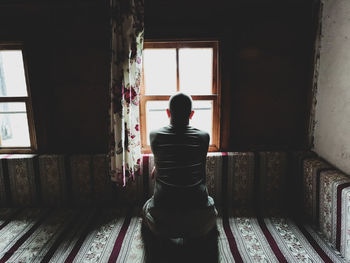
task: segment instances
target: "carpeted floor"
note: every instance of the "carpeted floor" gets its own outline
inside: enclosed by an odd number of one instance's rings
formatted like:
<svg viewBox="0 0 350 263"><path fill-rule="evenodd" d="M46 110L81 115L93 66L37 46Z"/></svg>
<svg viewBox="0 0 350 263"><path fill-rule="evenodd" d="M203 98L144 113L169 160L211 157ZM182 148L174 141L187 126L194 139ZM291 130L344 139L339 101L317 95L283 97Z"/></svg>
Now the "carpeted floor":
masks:
<svg viewBox="0 0 350 263"><path fill-rule="evenodd" d="M0 209L0 263L11 262L145 262L145 257L143 241L141 234L141 219L137 214L136 210L131 213L125 210L111 209L83 209L79 210L67 209L35 209ZM218 219L218 227L219 235L218 240L219 262L345 262L329 245L321 240L318 234L313 231L310 227L298 224L288 219L282 218L247 218L239 217L226 220ZM210 251L203 251L203 253L210 253ZM168 254L169 258L173 256Z"/></svg>

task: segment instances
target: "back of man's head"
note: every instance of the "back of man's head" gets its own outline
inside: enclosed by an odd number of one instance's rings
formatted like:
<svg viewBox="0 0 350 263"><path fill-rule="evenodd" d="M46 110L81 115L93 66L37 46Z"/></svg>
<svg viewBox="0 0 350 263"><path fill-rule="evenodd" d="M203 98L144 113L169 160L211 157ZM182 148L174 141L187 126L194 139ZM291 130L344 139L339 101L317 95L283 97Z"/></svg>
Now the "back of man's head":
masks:
<svg viewBox="0 0 350 263"><path fill-rule="evenodd" d="M188 124L189 118L191 114L192 110L192 100L190 96L186 94L180 92L171 96L169 100L169 109L170 111L173 124L177 125L181 125Z"/></svg>

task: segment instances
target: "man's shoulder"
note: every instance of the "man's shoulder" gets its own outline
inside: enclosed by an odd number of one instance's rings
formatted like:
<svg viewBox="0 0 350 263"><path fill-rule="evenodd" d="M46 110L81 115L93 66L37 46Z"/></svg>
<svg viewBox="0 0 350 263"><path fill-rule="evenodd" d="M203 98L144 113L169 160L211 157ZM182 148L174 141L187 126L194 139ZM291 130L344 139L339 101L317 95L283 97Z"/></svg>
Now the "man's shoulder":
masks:
<svg viewBox="0 0 350 263"><path fill-rule="evenodd" d="M156 129L150 131L150 135L154 135L159 134L166 132L168 132L170 130L169 126L166 126Z"/></svg>
<svg viewBox="0 0 350 263"><path fill-rule="evenodd" d="M209 144L210 137L209 133L203 130L190 126L189 128L191 131L191 133L196 133L198 136L199 137L206 142L208 142Z"/></svg>
<svg viewBox="0 0 350 263"><path fill-rule="evenodd" d="M158 135L162 134L165 134L169 132L170 129L169 126L165 126L161 128L160 128L150 131L150 135L149 135L152 142Z"/></svg>
<svg viewBox="0 0 350 263"><path fill-rule="evenodd" d="M151 141L155 139L160 135L163 135L176 134L176 132L173 127L169 126L165 126L161 128L153 130L150 133L150 137ZM199 137L204 139L205 140L209 140L210 136L208 132L199 129L191 126L187 126L187 127L185 130L181 130L181 133L190 134L195 134Z"/></svg>
<svg viewBox="0 0 350 263"><path fill-rule="evenodd" d="M205 137L209 137L209 133L203 130L190 126L189 125L189 130L190 128L191 132L194 132L200 135L201 136Z"/></svg>

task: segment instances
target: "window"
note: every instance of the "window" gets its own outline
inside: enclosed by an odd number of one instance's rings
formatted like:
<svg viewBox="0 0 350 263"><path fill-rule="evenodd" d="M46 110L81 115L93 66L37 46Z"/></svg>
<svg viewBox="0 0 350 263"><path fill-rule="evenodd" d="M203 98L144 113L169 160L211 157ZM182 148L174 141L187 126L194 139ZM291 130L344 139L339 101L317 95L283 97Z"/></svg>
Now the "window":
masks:
<svg viewBox="0 0 350 263"><path fill-rule="evenodd" d="M31 100L29 89L24 56L22 46L18 45L0 45L0 152L28 152L36 150L36 145L32 113Z"/></svg>
<svg viewBox="0 0 350 263"><path fill-rule="evenodd" d="M182 91L192 96L193 102L194 116L190 121L190 125L208 132L211 138L209 150L214 151L218 150L220 146L220 91L218 83L218 41L175 41L171 42L145 42L143 54L143 82L141 88L140 113L141 135L143 152L150 152L149 139L149 135L150 131L170 124L166 112L168 106L168 100L172 94L178 91Z"/></svg>

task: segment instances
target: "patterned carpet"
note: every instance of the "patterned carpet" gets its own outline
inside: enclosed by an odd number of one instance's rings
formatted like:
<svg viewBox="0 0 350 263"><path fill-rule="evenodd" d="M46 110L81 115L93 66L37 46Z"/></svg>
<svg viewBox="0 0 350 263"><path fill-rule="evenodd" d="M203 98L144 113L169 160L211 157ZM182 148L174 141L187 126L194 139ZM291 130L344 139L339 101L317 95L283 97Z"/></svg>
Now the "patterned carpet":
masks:
<svg viewBox="0 0 350 263"><path fill-rule="evenodd" d="M141 234L141 220L136 211L129 212L125 210L111 209L92 209L88 210L58 209L33 209L0 209L0 263L11 262L144 262L145 256ZM226 220L218 219L219 241L218 245L219 251L219 262L346 262L342 258L309 227L298 224L288 219L282 218L249 218L237 217Z"/></svg>

